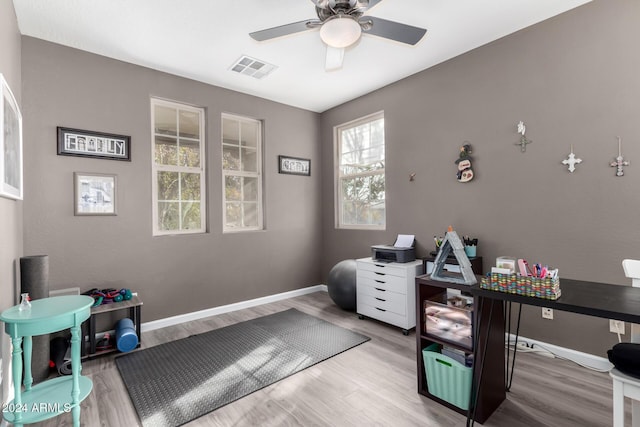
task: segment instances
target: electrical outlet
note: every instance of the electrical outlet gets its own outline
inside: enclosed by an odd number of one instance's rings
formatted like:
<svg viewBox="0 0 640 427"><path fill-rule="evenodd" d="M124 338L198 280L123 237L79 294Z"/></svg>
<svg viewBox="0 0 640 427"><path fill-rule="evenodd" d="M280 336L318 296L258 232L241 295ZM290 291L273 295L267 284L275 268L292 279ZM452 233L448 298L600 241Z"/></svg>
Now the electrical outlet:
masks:
<svg viewBox="0 0 640 427"><path fill-rule="evenodd" d="M553 320L553 309L544 307L542 309L542 318L546 319Z"/></svg>
<svg viewBox="0 0 640 427"><path fill-rule="evenodd" d="M610 319L610 332L623 335L625 334L625 323L622 321Z"/></svg>

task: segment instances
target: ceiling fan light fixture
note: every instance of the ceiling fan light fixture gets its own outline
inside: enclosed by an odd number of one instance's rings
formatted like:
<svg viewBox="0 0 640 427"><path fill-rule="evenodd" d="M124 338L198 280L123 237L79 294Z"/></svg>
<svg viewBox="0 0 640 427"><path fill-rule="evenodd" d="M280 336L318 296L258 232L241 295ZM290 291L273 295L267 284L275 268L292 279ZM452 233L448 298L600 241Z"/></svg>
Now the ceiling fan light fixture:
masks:
<svg viewBox="0 0 640 427"><path fill-rule="evenodd" d="M337 15L335 18L325 21L320 30L320 36L323 42L329 46L336 48L345 48L352 45L360 38L362 31L361 27L357 20L351 17L342 15Z"/></svg>

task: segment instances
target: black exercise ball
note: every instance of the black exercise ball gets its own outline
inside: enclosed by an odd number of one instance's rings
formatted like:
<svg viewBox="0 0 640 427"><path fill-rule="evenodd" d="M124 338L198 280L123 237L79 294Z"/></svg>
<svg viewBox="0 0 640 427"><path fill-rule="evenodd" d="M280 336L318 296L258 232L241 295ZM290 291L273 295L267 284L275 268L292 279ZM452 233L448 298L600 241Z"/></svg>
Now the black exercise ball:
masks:
<svg viewBox="0 0 640 427"><path fill-rule="evenodd" d="M356 261L352 259L341 261L332 268L329 274L327 287L329 295L334 302L340 307L345 310L352 311L356 311Z"/></svg>

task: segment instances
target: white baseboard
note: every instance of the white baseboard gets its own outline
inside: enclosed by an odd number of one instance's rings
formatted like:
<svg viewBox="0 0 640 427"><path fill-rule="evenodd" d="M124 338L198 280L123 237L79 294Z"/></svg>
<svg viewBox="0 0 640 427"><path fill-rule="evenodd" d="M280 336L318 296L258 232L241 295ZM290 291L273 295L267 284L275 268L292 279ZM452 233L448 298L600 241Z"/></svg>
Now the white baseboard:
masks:
<svg viewBox="0 0 640 427"><path fill-rule="evenodd" d="M535 348L537 347L548 351L559 357L572 361L585 367L601 371L608 371L614 366L605 358L567 348L566 348L521 336L518 339L518 343L526 343ZM511 344L515 344L515 335L511 334L509 336Z"/></svg>
<svg viewBox="0 0 640 427"><path fill-rule="evenodd" d="M304 295L321 291L327 292L327 286L323 284L313 286L268 296L226 305L198 311L142 323L141 327L142 332L151 331L157 329L203 318L257 306L290 298Z"/></svg>

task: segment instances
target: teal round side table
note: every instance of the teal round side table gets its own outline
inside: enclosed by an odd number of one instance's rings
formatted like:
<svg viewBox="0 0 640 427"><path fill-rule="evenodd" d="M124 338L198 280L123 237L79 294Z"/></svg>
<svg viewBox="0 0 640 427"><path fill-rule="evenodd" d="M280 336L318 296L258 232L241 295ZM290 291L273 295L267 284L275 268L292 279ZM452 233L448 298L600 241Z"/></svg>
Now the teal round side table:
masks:
<svg viewBox="0 0 640 427"><path fill-rule="evenodd" d="M81 375L81 324L89 318L94 300L88 296L59 296L32 301L30 310L20 311L19 306L12 307L0 313L0 320L5 322L5 331L12 339L12 368L15 396L3 411L4 419L18 427L24 424L39 422L67 412L72 412L73 423L74 427L80 427L80 403L90 394L93 385L90 379ZM32 336L52 333L70 328L71 334L71 353L72 375L44 381L32 387L33 380L31 370ZM24 392L21 388L23 365L24 367Z"/></svg>

